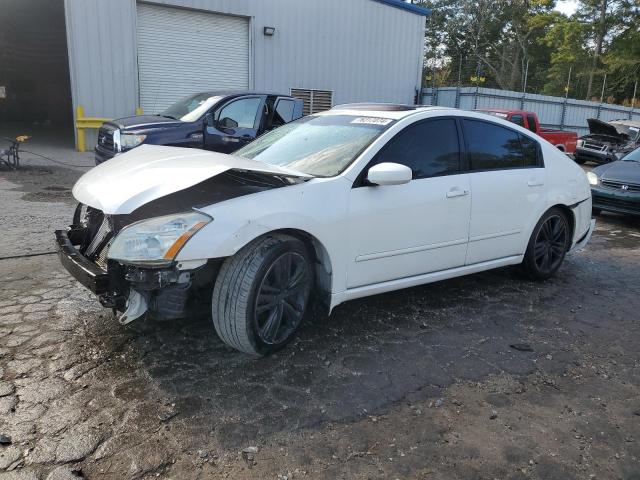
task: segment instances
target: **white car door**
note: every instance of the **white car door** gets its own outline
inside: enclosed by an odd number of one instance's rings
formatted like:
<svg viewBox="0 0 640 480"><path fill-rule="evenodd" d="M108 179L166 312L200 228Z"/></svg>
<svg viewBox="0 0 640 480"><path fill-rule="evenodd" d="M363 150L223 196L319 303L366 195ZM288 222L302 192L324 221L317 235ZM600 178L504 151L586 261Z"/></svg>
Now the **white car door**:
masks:
<svg viewBox="0 0 640 480"><path fill-rule="evenodd" d="M529 238L528 226L534 221L533 217L539 215L545 204L545 172L537 141L512 129L490 122L474 119L464 119L462 122L467 151L471 188L473 195L467 256L467 265L517 255L524 254Z"/></svg>
<svg viewBox="0 0 640 480"><path fill-rule="evenodd" d="M467 247L471 196L468 174L462 173L462 161L457 120L451 118L439 118L419 121L406 127L388 142L361 173L350 193L348 235L348 245L350 256L347 277L347 287L352 288L457 267L464 265ZM384 162L398 163L411 167L414 179L403 185L374 186L366 182L366 173L371 166Z"/></svg>

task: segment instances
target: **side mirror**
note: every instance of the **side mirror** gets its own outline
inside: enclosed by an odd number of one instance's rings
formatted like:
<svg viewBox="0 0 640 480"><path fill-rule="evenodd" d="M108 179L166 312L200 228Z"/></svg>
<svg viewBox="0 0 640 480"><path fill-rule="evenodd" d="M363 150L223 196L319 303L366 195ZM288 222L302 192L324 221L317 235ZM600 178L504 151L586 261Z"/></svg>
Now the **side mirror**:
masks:
<svg viewBox="0 0 640 480"><path fill-rule="evenodd" d="M205 115L204 120L204 125L205 127L210 126L214 126L215 123L214 116L212 112L209 112Z"/></svg>
<svg viewBox="0 0 640 480"><path fill-rule="evenodd" d="M406 184L412 180L412 170L407 166L395 163L390 163L381 163L370 168L367 173L367 180L372 184L381 186L388 185L395 185Z"/></svg>
<svg viewBox="0 0 640 480"><path fill-rule="evenodd" d="M219 120L218 125L223 128L237 128L238 126L238 122L228 117L222 118L224 119Z"/></svg>

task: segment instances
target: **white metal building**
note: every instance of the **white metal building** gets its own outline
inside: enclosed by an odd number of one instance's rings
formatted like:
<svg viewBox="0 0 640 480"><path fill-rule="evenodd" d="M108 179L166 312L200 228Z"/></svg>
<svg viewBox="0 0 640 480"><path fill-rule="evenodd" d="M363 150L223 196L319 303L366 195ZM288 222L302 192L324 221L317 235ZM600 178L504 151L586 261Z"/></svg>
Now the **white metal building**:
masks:
<svg viewBox="0 0 640 480"><path fill-rule="evenodd" d="M133 114L138 106L150 114L162 109L178 98L199 91L227 89L252 89L297 94L305 97L308 111L322 110L333 104L362 101L413 102L421 83L425 18L427 11L400 0L163 0L139 2L132 0L64 0L72 98L74 106L82 105L87 116L114 117Z"/></svg>
<svg viewBox="0 0 640 480"><path fill-rule="evenodd" d="M82 106L87 117L115 118L134 114L139 107L146 113L156 113L181 97L200 91L242 89L293 94L305 100L305 113L319 111L340 103L370 101L414 103L421 85L425 17L429 12L403 0L3 0L3 13L0 17L0 111L0 131L10 123L47 129L62 128L69 141L76 107Z"/></svg>

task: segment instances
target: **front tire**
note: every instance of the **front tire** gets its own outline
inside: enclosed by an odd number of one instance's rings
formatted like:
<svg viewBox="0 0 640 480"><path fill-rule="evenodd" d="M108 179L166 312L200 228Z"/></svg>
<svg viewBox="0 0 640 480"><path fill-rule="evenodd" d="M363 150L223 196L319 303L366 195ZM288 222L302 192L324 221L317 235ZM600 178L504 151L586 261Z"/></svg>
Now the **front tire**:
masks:
<svg viewBox="0 0 640 480"><path fill-rule="evenodd" d="M214 286L212 298L212 315L215 329L221 339L229 346L252 355L267 355L283 347L293 338L304 317L313 286L312 257L304 243L294 237L280 234L266 236L253 241L223 263Z"/></svg>
<svg viewBox="0 0 640 480"><path fill-rule="evenodd" d="M573 158L576 163L582 165L586 163L586 159L574 155Z"/></svg>
<svg viewBox="0 0 640 480"><path fill-rule="evenodd" d="M552 208L543 215L534 229L528 245L522 265L527 275L534 280L546 280L556 273L563 262L570 243L570 234L569 223L565 213L558 208Z"/></svg>

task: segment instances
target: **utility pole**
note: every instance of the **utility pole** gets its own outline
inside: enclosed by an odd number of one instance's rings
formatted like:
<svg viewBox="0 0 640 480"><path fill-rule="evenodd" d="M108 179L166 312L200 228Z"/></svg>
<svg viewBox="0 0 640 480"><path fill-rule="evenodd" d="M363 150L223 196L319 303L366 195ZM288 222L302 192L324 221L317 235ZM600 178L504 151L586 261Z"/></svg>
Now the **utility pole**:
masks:
<svg viewBox="0 0 640 480"><path fill-rule="evenodd" d="M607 73L604 74L603 84L601 92L600 103L603 103L607 77Z"/></svg>
<svg viewBox="0 0 640 480"><path fill-rule="evenodd" d="M592 65L589 74L586 99L589 100L592 90L593 79L598 63L599 57L601 56L604 38L606 34L606 18L607 0L601 0L600 6L599 27L596 40L596 48L592 62Z"/></svg>
<svg viewBox="0 0 640 480"><path fill-rule="evenodd" d="M570 82L572 70L572 66L570 66L568 76L567 83L565 89L565 99L567 99L570 85Z"/></svg>

